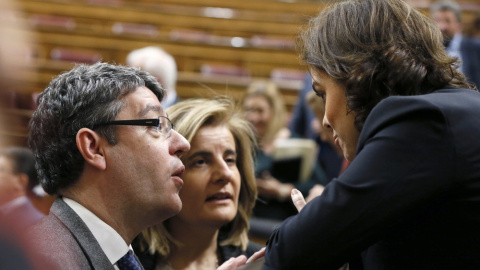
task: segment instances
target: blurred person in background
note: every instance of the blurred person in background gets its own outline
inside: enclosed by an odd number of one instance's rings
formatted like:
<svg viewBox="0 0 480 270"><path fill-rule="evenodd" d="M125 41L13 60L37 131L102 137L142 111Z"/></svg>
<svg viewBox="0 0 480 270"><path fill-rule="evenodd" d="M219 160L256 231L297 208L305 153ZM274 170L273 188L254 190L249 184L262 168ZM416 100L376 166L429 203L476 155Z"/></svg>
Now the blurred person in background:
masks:
<svg viewBox="0 0 480 270"><path fill-rule="evenodd" d="M245 113L245 118L253 125L259 147L255 154L255 172L257 179L257 185L259 196L262 200L257 203L254 209L254 216L262 218L266 218L278 220L282 220L296 213L296 209L290 200L290 193L293 188L299 189L303 194L307 195L310 189L316 184L326 185L327 181L325 174L320 166L315 166L312 174L309 180L305 182L301 182L296 179L278 179L271 175L274 163L273 156L276 141L293 137L286 125L286 107L277 86L274 82L266 80L259 80L251 83L242 102L243 109Z"/></svg>
<svg viewBox="0 0 480 270"><path fill-rule="evenodd" d="M38 181L34 158L32 153L29 149L20 147L10 147L0 151L0 217L15 220L18 229L23 230L35 223L45 215L37 210L28 197L36 196L32 190L38 185Z"/></svg>
<svg viewBox="0 0 480 270"><path fill-rule="evenodd" d="M4 0L0 0L0 7L0 50L0 99L6 91L10 90L14 87L21 88L22 86L21 82L11 80L20 67L25 64L24 49L28 44L31 37L25 34L26 25L15 16L19 14L19 10L14 1ZM45 265L34 256L33 250L28 243L27 239L24 234L24 226L23 222L19 225L16 219L8 217L4 217L0 210L0 269L5 270L35 270L52 269L49 265ZM0 148L12 147L13 143L7 133L18 123L9 119L11 118L4 109L3 100L0 100ZM14 190L20 190L18 183L12 178L4 179L5 174L2 167L0 179L1 190L12 184L15 186ZM0 190L0 200L4 202L13 197L9 194L4 194ZM5 163L9 163L5 158ZM7 166L13 164L4 164ZM15 193L21 193L21 191Z"/></svg>
<svg viewBox="0 0 480 270"><path fill-rule="evenodd" d="M126 65L139 68L147 72L156 77L161 86L166 90L166 96L162 103L162 105L165 109L179 102L179 99L176 91L177 73L177 66L175 60L172 55L171 55L159 47L150 46L131 51L126 57Z"/></svg>
<svg viewBox="0 0 480 270"><path fill-rule="evenodd" d="M433 3L430 9L430 14L443 34L444 45L447 52L451 57L455 57L459 59L459 70L464 73L468 80L479 87L480 85L480 41L475 39L468 38L462 35L463 26L462 25L462 11L457 2L451 1L440 1Z"/></svg>
<svg viewBox="0 0 480 270"><path fill-rule="evenodd" d="M303 87L299 92L295 106L293 110L291 119L289 124L289 128L292 133L304 138L308 138L314 140L319 147L319 149L317 161L326 174L328 182L339 175L342 170L342 166L346 161L340 153L328 142L323 140L319 135L319 123L314 112L312 110L308 104L307 97L308 93L312 92L312 79L310 74L308 74L303 81Z"/></svg>
<svg viewBox="0 0 480 270"><path fill-rule="evenodd" d="M214 269L232 257L243 255L249 257L262 247L248 240L249 219L256 199L256 191L252 152L255 145L255 138L252 130L232 101L224 98L215 99L191 99L178 103L167 110L168 115L175 124L175 129L190 142L192 148L181 157L185 165L184 184L179 194L183 207L179 214L172 217L160 224L147 229L139 237L137 252L146 270L163 269Z"/></svg>

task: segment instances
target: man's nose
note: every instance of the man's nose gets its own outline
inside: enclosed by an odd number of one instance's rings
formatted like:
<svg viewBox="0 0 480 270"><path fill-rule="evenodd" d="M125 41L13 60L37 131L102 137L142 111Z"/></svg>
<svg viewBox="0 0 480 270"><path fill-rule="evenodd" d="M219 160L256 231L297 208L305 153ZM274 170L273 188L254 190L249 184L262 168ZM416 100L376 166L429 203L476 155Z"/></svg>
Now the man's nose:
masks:
<svg viewBox="0 0 480 270"><path fill-rule="evenodd" d="M182 155L190 150L190 143L180 134L176 131L172 129L171 137L172 135L172 141L170 147L171 151L170 149L171 154L174 154L180 157Z"/></svg>

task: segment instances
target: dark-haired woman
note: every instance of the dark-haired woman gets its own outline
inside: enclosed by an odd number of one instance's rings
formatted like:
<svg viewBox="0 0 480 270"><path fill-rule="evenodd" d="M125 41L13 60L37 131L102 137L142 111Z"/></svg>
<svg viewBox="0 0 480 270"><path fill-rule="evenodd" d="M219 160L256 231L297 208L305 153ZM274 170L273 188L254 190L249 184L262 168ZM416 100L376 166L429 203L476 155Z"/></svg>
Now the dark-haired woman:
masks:
<svg viewBox="0 0 480 270"><path fill-rule="evenodd" d="M448 57L442 45L442 36L434 22L400 0L359 0L341 2L331 5L312 21L302 36L301 55L311 70L314 91L326 102L323 126L332 130L335 143L351 163L341 176L330 183L321 196L304 205L301 195L293 191L292 197L300 213L284 222L272 235L267 245L265 269L335 269L361 254L361 263L365 269L480 269L480 161L480 94L467 84L464 76L456 70L456 60Z"/></svg>

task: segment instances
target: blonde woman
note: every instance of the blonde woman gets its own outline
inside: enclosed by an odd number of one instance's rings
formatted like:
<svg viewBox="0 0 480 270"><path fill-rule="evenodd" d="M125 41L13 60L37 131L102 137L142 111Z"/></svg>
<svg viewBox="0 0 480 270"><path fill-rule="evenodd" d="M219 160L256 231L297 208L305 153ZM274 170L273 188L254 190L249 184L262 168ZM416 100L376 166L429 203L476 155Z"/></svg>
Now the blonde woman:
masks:
<svg viewBox="0 0 480 270"><path fill-rule="evenodd" d="M255 171L257 178L257 189L262 200L268 203L259 203L255 206L254 215L258 217L271 219L282 220L298 212L290 201L290 193L293 188L297 188L306 196L314 185L324 185L328 182L325 174L320 166L315 166L314 171L309 181L299 183L294 179L278 179L272 176L273 162L272 156L274 148L275 141L288 138L292 136L287 128L286 109L284 102L276 84L268 80L259 80L251 83L244 98L242 103L245 114L245 118L251 123L254 128L259 148L256 154Z"/></svg>
<svg viewBox="0 0 480 270"><path fill-rule="evenodd" d="M250 127L237 110L231 100L223 98L215 99L192 99L181 102L169 108L167 112L177 131L191 143L191 150L182 156L182 160L186 169L182 177L184 184L180 192L183 207L179 214L156 226L145 230L139 238L139 256L145 269L214 269L230 258L245 254L248 258L255 252L261 249L260 245L248 241L247 231L249 227L248 223L256 198L257 193L253 168L252 149L255 143L254 135Z"/></svg>

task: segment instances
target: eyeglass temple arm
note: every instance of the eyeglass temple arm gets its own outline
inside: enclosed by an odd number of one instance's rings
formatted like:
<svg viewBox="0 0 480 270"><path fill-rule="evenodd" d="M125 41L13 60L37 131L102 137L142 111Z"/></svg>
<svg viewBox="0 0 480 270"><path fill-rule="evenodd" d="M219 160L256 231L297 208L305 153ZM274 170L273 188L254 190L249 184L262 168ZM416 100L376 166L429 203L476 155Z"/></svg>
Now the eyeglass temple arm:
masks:
<svg viewBox="0 0 480 270"><path fill-rule="evenodd" d="M118 120L101 123L94 125L94 128L104 125L127 125L146 126L158 126L159 122L159 121L158 117L157 119L150 119L130 120Z"/></svg>

